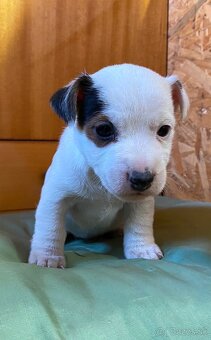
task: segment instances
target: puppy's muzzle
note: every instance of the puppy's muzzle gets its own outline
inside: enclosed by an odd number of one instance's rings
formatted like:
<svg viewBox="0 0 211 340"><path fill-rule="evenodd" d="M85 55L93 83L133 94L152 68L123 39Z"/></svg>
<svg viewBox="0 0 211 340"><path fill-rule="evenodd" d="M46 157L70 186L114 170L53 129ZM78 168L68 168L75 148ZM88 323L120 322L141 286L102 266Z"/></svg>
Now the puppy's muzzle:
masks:
<svg viewBox="0 0 211 340"><path fill-rule="evenodd" d="M137 191L142 192L148 189L151 185L153 181L154 177L154 175L148 170L144 171L146 172L142 172L132 171L131 175L129 175L129 180L131 184L131 188Z"/></svg>

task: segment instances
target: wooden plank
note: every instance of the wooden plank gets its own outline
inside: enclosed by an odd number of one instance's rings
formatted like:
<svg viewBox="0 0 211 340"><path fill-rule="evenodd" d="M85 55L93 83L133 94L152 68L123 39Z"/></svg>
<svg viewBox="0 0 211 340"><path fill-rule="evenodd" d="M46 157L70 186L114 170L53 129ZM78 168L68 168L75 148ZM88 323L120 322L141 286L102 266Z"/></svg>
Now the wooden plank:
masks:
<svg viewBox="0 0 211 340"><path fill-rule="evenodd" d="M62 124L49 108L48 101L54 91L68 82L85 69L91 73L106 65L125 62L143 65L151 68L165 75L166 67L167 0L44 0L0 0L0 20L1 24L0 37L1 48L0 53L0 139L10 139L53 140L57 139L60 133Z"/></svg>
<svg viewBox="0 0 211 340"><path fill-rule="evenodd" d="M35 208L38 202L41 188L46 170L51 162L52 157L56 149L57 143L55 142L0 142L0 152L1 156L0 169L0 211L8 210L27 209Z"/></svg>

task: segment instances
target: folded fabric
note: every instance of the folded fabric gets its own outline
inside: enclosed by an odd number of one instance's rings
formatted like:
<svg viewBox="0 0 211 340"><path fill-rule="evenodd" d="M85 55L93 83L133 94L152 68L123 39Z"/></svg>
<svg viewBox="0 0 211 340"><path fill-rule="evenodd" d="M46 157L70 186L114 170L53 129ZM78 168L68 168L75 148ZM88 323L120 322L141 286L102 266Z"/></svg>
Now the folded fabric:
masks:
<svg viewBox="0 0 211 340"><path fill-rule="evenodd" d="M143 260L125 260L123 255L122 240L121 236L105 237L90 241L74 240L64 246L67 265L65 270L42 268L27 264L30 240L33 231L34 219L34 211L4 213L0 214L0 339L12 340L39 339L86 339L106 340L111 339L211 339L211 203L186 202L164 198L159 198L157 202L155 225L155 239L164 252L165 258L159 261Z"/></svg>

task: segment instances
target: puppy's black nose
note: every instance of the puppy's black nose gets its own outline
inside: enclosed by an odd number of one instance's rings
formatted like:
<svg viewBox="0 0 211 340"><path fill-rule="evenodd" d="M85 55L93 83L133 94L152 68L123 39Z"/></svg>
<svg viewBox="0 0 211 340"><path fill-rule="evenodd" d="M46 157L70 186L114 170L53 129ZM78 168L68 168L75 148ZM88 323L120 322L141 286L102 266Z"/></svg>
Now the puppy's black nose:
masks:
<svg viewBox="0 0 211 340"><path fill-rule="evenodd" d="M145 172L141 172L133 171L129 177L129 181L130 179L132 189L142 192L150 187L152 182L153 182L154 176L150 171L146 170Z"/></svg>

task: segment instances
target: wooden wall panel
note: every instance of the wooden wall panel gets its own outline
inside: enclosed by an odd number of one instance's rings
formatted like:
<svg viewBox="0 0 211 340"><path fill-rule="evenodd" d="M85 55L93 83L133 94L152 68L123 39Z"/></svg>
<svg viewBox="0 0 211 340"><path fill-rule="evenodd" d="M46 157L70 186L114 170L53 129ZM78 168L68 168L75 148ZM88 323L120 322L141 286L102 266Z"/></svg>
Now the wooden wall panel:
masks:
<svg viewBox="0 0 211 340"><path fill-rule="evenodd" d="M173 158L169 168L169 173L168 184L166 190L166 194L179 198L211 201L211 1L201 0L169 0L169 31L168 54L168 74L177 73L183 81L185 85L190 98L191 107L187 121L178 125L174 146Z"/></svg>
<svg viewBox="0 0 211 340"><path fill-rule="evenodd" d="M111 64L129 62L149 67L162 74L166 74L167 22L167 0L35 0L0 0L0 7L0 71L0 152L1 156L0 171L0 210L27 209L35 207L38 201L45 172L50 162L56 147L56 141L61 133L63 123L51 112L48 102L53 92L85 70L90 73L94 72L100 68Z"/></svg>
<svg viewBox="0 0 211 340"><path fill-rule="evenodd" d="M0 35L0 127L0 139L28 139L51 140L57 139L60 133L62 124L56 116L50 110L48 103L49 98L58 87L62 86L82 71L86 70L91 73L102 67L110 64L128 62L147 66L163 74L166 72L166 44L167 22L167 0L44 0L0 0L0 20L1 24Z"/></svg>
<svg viewBox="0 0 211 340"><path fill-rule="evenodd" d="M43 182L46 171L51 162L52 157L57 147L57 142L8 142L0 142L0 153L1 157L0 168L0 211L5 210L30 209L35 208L38 202L40 194L40 190Z"/></svg>

